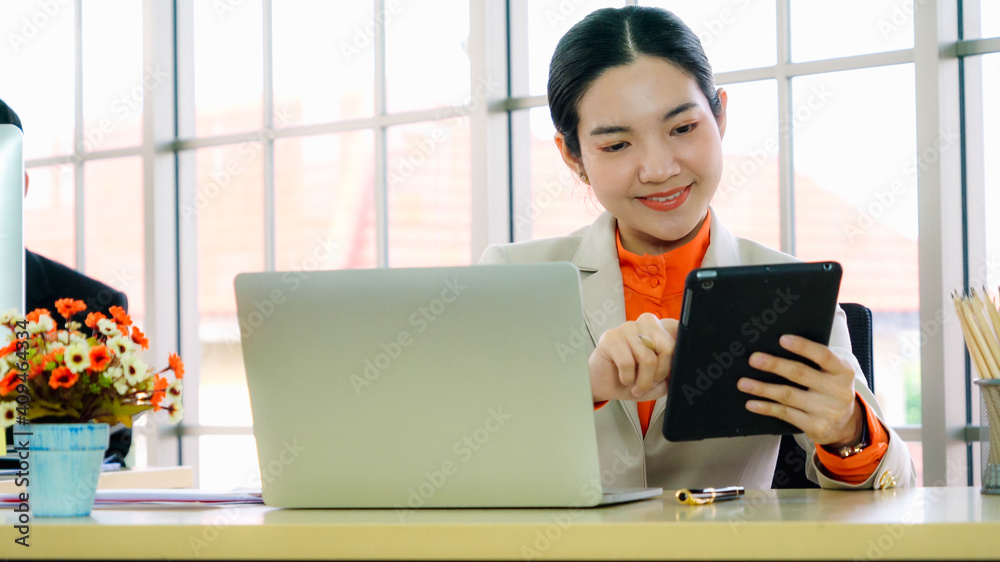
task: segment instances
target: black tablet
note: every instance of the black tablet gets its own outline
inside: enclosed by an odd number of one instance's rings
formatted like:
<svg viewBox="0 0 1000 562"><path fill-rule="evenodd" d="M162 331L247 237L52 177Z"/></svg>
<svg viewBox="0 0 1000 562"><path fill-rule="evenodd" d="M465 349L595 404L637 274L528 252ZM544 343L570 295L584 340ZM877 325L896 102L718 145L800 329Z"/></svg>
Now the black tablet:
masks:
<svg viewBox="0 0 1000 562"><path fill-rule="evenodd" d="M744 404L754 397L739 390L735 384L744 376L767 382L794 384L779 376L749 367L748 361L752 352L759 351L781 357L802 359L780 347L780 335L793 334L828 345L836 308L842 269L837 262L814 262L696 269L687 276L677 340L673 358L662 431L665 438L674 441L766 434L789 434L801 431L784 421L747 411Z"/></svg>

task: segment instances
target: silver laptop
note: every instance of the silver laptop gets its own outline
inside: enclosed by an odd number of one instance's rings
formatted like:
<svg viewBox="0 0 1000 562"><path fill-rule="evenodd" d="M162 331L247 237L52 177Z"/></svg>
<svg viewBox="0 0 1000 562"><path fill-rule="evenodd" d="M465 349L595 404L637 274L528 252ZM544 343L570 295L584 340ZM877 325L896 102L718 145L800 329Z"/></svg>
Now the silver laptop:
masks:
<svg viewBox="0 0 1000 562"><path fill-rule="evenodd" d="M518 265L299 272L242 273L234 279L237 305L265 504L278 507L319 508L581 507L660 496L662 489L603 490L586 356L575 337L584 323L578 270L568 262Z"/></svg>

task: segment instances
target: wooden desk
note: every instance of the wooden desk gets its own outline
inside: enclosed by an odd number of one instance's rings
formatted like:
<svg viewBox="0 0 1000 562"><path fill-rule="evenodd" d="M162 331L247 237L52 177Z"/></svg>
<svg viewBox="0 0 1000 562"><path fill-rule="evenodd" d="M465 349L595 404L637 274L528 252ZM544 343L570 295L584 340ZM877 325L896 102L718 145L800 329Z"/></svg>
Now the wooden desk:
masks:
<svg viewBox="0 0 1000 562"><path fill-rule="evenodd" d="M88 519L31 519L30 548L14 545L13 514L4 509L0 545L0 557L40 559L306 559L651 559L842 560L1000 559L1000 496L982 496L977 488L919 488L869 492L807 490L749 491L744 500L699 507L678 505L671 494L645 502L585 510L545 509L391 511L387 510L282 510L259 506L204 509L143 508L97 508Z"/></svg>

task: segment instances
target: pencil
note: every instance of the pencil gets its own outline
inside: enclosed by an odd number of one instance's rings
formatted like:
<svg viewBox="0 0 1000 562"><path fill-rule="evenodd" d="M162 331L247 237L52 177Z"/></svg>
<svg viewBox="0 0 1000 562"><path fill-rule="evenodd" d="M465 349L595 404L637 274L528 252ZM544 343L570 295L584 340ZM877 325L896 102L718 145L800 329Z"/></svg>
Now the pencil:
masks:
<svg viewBox="0 0 1000 562"><path fill-rule="evenodd" d="M985 291L982 296L973 290L964 295L953 293L952 297L968 351L977 371L983 380L1000 378L1000 333L1000 315ZM989 463L1000 463L1000 395L997 388L987 385L981 385L980 390L987 416L983 423L989 427L988 434L981 437L989 446Z"/></svg>
<svg viewBox="0 0 1000 562"><path fill-rule="evenodd" d="M638 336L644 345L655 352L657 349L656 343L650 337L640 333Z"/></svg>

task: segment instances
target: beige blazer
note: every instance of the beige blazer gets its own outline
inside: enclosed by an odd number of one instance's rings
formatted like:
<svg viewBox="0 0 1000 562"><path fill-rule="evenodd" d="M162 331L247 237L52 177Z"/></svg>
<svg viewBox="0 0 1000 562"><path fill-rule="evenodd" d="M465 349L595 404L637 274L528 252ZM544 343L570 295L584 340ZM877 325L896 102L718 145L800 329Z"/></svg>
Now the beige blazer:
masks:
<svg viewBox="0 0 1000 562"><path fill-rule="evenodd" d="M690 442L668 442L660 430L666 398L656 400L646 437L642 435L635 401L612 401L594 413L604 487L662 487L666 489L736 485L752 489L770 489L780 440L777 436L759 436L713 439ZM624 292L615 239L616 219L606 211L592 224L568 236L488 247L480 261L487 264L570 261L580 269L586 322L590 338L581 338L574 352L589 356L603 332L625 322ZM825 488L847 488L870 489L888 481L887 473L901 486L915 486L915 471L907 446L891 428L888 451L873 476L862 484L851 485L826 477L815 457L815 445L802 434L795 436L811 460L806 467L807 477ZM702 266L707 267L798 261L793 257L731 234L717 217L713 215L709 245ZM856 374L855 388L881 419L881 411L865 380L857 360L853 357L844 311L837 309L829 348L853 364Z"/></svg>

